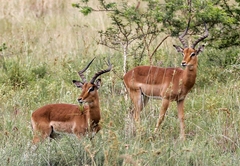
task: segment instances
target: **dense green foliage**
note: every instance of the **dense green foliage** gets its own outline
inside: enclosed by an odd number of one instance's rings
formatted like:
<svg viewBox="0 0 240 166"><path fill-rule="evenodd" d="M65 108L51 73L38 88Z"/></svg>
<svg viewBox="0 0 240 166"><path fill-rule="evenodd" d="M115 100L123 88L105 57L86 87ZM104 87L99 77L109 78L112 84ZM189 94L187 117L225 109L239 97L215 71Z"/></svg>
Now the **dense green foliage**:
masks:
<svg viewBox="0 0 240 166"><path fill-rule="evenodd" d="M211 36L207 40L208 46L220 49L224 49L233 46L239 46L240 40L240 9L238 1L230 3L225 0L196 0L192 1L178 0L157 1L153 0L149 0L139 1L135 3L129 3L128 1L112 2L101 0L99 0L99 8L95 8L89 5L89 1L84 0L80 3L72 5L77 8L80 8L81 13L87 15L93 12L104 12L111 19L111 23L106 30L99 29L99 34L100 36L99 43L113 49L120 51L124 58L123 59L124 66L123 72L125 73L127 67L134 63L134 66L139 65L145 56L148 56L148 64L154 64L153 56L162 43L159 39L159 35L172 36L176 37L180 35L186 27L189 19L191 18L190 31L191 29L190 36L194 41L194 37L202 35L203 24L206 24ZM235 54L227 57L231 63L236 58ZM161 40L164 41L166 37Z"/></svg>
<svg viewBox="0 0 240 166"><path fill-rule="evenodd" d="M172 102L160 131L155 135L153 131L157 120L161 100L151 100L148 105L141 113L141 123L137 127L137 132L135 136L131 135L131 122L129 116L129 112L132 105L129 99L125 100L124 88L121 78L118 74L121 70L123 63L119 58L119 53L96 44L95 40L98 36L98 28L103 24L94 21L103 19L105 17L99 14L82 18L67 1L53 1L43 9L29 1L20 1L16 4L7 0L2 4L6 11L4 18L0 18L0 125L0 165L115 165L230 165L236 166L240 165L240 90L240 51L238 47L230 47L222 49L206 46L205 50L199 56L199 63L197 81L187 98L185 105L186 141L180 141L179 136L179 122L177 118L176 104ZM96 55L96 59L85 74L88 80L100 69L106 68L105 59L111 56L111 61L114 66L114 71L101 76L103 84L99 91L102 117L102 130L91 140L87 137L79 140L73 135L62 135L57 139L51 141L47 140L36 147L32 145L32 131L30 121L31 113L37 108L49 103L70 103L77 104L76 99L81 92L72 83L72 79L78 79L77 71L83 67ZM182 57L172 48L172 44L178 42L177 38L169 37L167 41L155 55L154 63L165 67L179 66ZM148 64L148 57L143 55L141 64ZM162 39L156 39L157 45ZM131 68L136 64L130 63Z"/></svg>
<svg viewBox="0 0 240 166"><path fill-rule="evenodd" d="M191 17L191 27L192 31L191 35L195 35L198 34L203 23L207 24L211 34L209 41L213 47L224 48L239 45L240 11L240 1L235 1L231 2L224 0L199 0L193 1L175 0L161 1L149 0L139 1L136 3L128 3L127 1L115 2L108 2L103 0L99 0L100 9L95 9L88 5L88 1L83 0L78 4L73 4L73 7L80 8L80 12L87 15L94 11L97 12L108 12L109 16L112 20L112 25L108 28L114 30L114 32L109 34L108 30L105 32L100 31L100 34L103 34L107 36L118 36L118 32L127 35L130 31L136 39L140 39L147 35L151 34L158 35L160 31L173 36L178 36L181 31L186 27L187 20ZM144 29L144 26L148 27L146 32L139 35L139 31ZM135 27L137 31L133 31Z"/></svg>

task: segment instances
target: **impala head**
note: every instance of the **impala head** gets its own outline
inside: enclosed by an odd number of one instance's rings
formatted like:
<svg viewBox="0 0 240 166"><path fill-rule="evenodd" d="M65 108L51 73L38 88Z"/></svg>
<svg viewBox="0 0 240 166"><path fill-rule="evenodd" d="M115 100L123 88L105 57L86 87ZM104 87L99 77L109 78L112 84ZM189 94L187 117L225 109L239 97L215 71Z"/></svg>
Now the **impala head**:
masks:
<svg viewBox="0 0 240 166"><path fill-rule="evenodd" d="M84 68L84 69L78 72L79 76L81 77L82 81L79 81L73 80L73 82L78 88L82 88L82 92L78 99L77 99L79 103L85 103L83 102L90 103L91 103L95 101L98 97L98 90L101 85L101 79L98 79L96 78L103 74L109 72L112 68L112 66L109 60L108 63L108 69L97 72L91 80L90 82L86 82L86 79L83 73L84 73L91 64L95 58Z"/></svg>
<svg viewBox="0 0 240 166"><path fill-rule="evenodd" d="M178 52L182 53L183 57L182 63L180 64L184 67L187 66L191 66L197 63L197 55L204 50L204 45L199 46L199 48L197 49L195 49L196 45L201 41L208 37L208 33L209 34L205 23L205 34L193 43L191 47L188 47L188 46L184 40L183 38L187 33L190 23L190 19L188 22L188 25L184 33L180 36L179 37L180 42L183 44L183 48L179 46L173 45L176 49Z"/></svg>

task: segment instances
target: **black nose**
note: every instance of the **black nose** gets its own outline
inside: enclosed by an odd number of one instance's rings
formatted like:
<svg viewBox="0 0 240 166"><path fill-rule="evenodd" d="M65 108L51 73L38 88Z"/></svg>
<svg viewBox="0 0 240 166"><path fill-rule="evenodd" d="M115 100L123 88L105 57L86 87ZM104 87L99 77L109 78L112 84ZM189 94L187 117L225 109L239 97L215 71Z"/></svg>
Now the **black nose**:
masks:
<svg viewBox="0 0 240 166"><path fill-rule="evenodd" d="M77 100L81 105L83 102L82 98L78 98Z"/></svg>
<svg viewBox="0 0 240 166"><path fill-rule="evenodd" d="M183 67L187 66L186 62L182 62L181 64Z"/></svg>

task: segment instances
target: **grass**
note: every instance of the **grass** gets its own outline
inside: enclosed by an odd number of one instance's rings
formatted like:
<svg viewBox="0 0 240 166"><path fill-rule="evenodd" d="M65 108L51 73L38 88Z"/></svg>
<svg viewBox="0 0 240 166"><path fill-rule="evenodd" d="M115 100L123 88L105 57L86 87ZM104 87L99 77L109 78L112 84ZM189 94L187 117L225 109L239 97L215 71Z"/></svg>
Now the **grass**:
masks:
<svg viewBox="0 0 240 166"><path fill-rule="evenodd" d="M116 54L105 48L98 45L94 42L97 35L98 27L104 27L101 21L106 18L93 16L83 17L66 2L62 1L47 3L41 16L35 16L39 11L39 6L35 4L35 8L31 7L31 1L24 0L18 6L12 2L1 2L5 12L4 17L0 19L0 30L1 34L0 44L5 43L7 48L0 52L0 102L0 165L240 165L240 159L240 125L240 117L239 113L240 107L240 87L239 74L230 66L222 67L218 64L212 64L208 59L211 54L219 55L220 51L207 49L199 56L200 62L197 80L196 84L188 96L185 105L185 119L187 140L182 142L179 138L179 123L177 117L176 104L172 103L168 110L166 117L159 132L154 136L153 131L155 126L161 101L152 99L147 106L141 113L141 123L138 127L136 136L131 135L129 112L132 105L129 100L125 101L123 92L124 88L121 80L112 72L102 76L103 84L99 91L102 115L102 129L92 141L87 138L79 140L73 135L63 135L58 139L51 141L47 140L37 147L31 145L32 133L30 122L31 113L37 108L48 103L77 103L76 98L81 92L71 84L71 79L78 79L77 71L81 69L84 65L96 55L97 59L86 73L88 81L100 69L106 67L104 59L110 56L116 70L121 69L121 62ZM165 47L169 50L163 50L159 56L164 62L178 66L180 58L169 45ZM169 58L170 53L175 56Z"/></svg>

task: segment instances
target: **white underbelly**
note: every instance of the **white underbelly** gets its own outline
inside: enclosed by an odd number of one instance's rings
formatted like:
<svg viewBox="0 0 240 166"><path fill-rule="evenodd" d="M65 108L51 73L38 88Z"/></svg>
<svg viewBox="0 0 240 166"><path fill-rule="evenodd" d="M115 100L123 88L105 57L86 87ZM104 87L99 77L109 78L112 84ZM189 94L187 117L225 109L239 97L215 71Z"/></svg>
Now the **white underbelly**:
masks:
<svg viewBox="0 0 240 166"><path fill-rule="evenodd" d="M56 132L62 132L73 133L73 130L75 126L75 123L73 122L62 122L52 121L51 123L50 121L50 126L52 126L55 133Z"/></svg>

